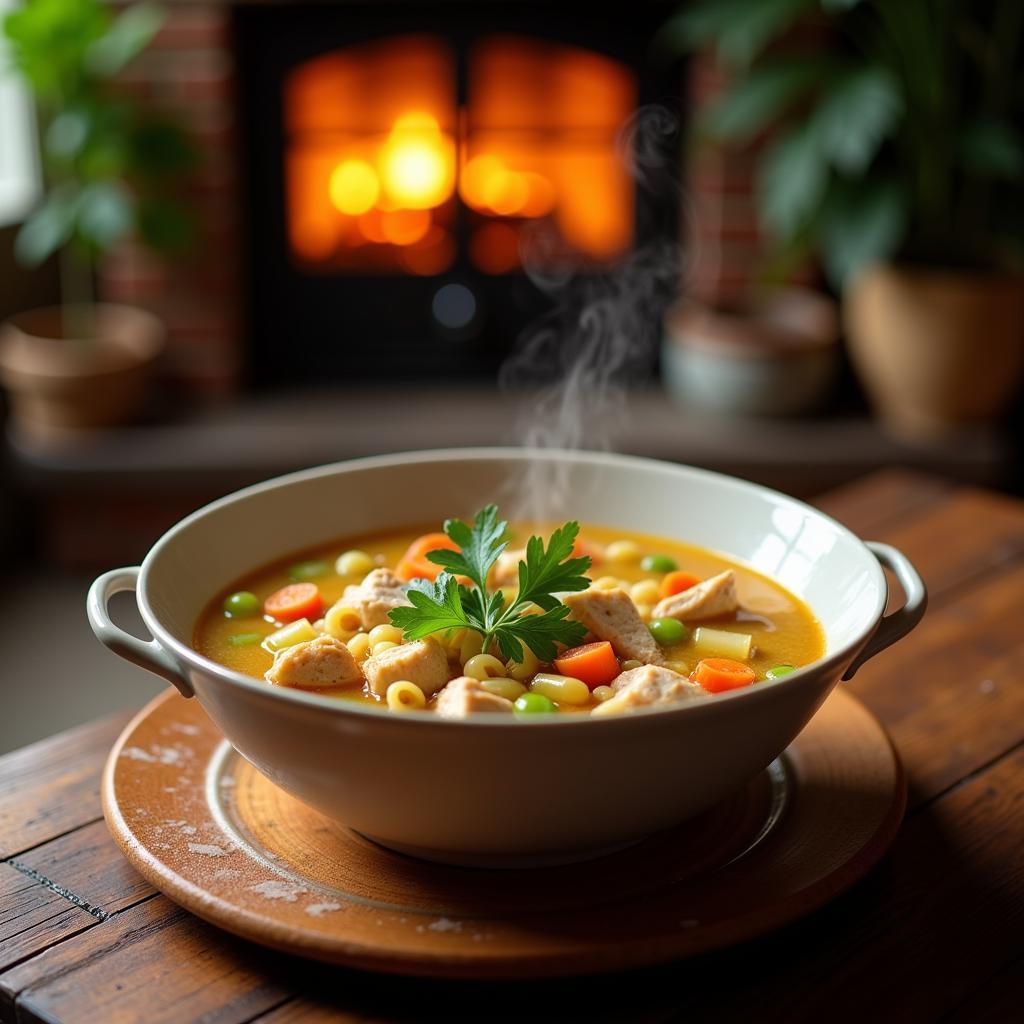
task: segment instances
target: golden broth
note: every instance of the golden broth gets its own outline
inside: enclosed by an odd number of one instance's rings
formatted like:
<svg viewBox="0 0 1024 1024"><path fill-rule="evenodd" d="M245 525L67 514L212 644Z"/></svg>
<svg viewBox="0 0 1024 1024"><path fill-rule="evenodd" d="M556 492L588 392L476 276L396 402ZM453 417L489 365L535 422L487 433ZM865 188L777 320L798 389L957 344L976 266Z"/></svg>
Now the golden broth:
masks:
<svg viewBox="0 0 1024 1024"><path fill-rule="evenodd" d="M584 525L580 537L601 551L614 540L632 540L644 554L670 555L679 568L704 579L728 569L735 570L742 612L706 623L713 628L753 635L754 653L746 661L761 681L770 667L784 664L802 666L821 657L824 651L823 631L807 605L775 582L740 563L695 546L618 528ZM369 553L379 565L394 567L412 541L428 530L410 529L346 539L294 555L241 578L217 595L199 618L192 646L206 657L236 671L262 680L274 657L257 643L235 647L230 638L245 634L270 635L280 625L260 615L249 618L227 617L222 610L223 600L230 594L242 590L254 593L260 601L292 581L288 569L299 562L322 561L329 567L326 574L313 580L319 588L327 609L342 596L345 586L360 582L361 576L341 577L334 570L335 561L343 551L357 549ZM596 580L609 575L630 585L646 579L661 581L662 574L643 571L639 562L614 562L598 558L589 575ZM703 655L695 649L692 627L684 643L663 648L669 667L687 674ZM383 701L364 688L348 687L314 691L322 694L384 706ZM513 523L511 547L521 546L532 532L548 537L552 528L531 528ZM562 710L587 710L563 706Z"/></svg>

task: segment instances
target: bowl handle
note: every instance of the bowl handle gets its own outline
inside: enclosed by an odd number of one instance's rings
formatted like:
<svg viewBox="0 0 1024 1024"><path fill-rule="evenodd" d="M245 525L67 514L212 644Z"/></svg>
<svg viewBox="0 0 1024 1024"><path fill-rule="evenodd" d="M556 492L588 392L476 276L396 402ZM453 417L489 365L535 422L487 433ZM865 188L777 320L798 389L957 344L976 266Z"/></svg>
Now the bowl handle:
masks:
<svg viewBox="0 0 1024 1024"><path fill-rule="evenodd" d="M144 641L128 633L113 623L109 615L108 604L114 594L124 591L136 591L138 578L142 567L134 566L112 570L98 577L90 588L87 599L87 613L92 630L102 644L121 657L169 681L186 697L194 696L191 685L183 675L175 660L154 640Z"/></svg>
<svg viewBox="0 0 1024 1024"><path fill-rule="evenodd" d="M906 595L903 606L890 614L883 617L871 638L852 662L843 676L843 680L849 680L865 662L907 634L921 621L927 607L927 591L922 578L908 558L896 548L879 542L864 542L883 566L891 570L899 581Z"/></svg>

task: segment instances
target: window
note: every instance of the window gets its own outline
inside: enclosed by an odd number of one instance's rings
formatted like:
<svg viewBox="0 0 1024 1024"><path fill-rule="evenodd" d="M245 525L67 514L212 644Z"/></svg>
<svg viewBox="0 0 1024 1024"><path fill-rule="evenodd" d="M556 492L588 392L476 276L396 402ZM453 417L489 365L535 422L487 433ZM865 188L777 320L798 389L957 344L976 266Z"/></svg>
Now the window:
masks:
<svg viewBox="0 0 1024 1024"><path fill-rule="evenodd" d="M8 49L6 39L0 34L0 228L22 220L38 200L41 184L33 112L28 94L19 78L8 69ZM0 0L0 20L14 5L14 0Z"/></svg>

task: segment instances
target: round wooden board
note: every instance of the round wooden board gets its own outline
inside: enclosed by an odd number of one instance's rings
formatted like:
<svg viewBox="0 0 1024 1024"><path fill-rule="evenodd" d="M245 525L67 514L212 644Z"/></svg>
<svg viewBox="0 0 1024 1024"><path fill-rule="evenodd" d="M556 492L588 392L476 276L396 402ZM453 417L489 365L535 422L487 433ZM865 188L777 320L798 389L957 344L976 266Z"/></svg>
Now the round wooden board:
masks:
<svg viewBox="0 0 1024 1024"><path fill-rule="evenodd" d="M104 810L111 832L130 862L155 886L193 913L235 934L285 951L356 968L436 977L517 978L581 974L657 964L702 953L763 934L819 907L857 880L880 858L898 829L905 805L905 784L897 756L880 723L850 694L837 689L780 759L733 798L683 826L596 861L544 869L484 870L430 864L382 848L305 806L270 783L228 746L198 703L168 692L148 705L127 728L110 753L103 784Z"/></svg>

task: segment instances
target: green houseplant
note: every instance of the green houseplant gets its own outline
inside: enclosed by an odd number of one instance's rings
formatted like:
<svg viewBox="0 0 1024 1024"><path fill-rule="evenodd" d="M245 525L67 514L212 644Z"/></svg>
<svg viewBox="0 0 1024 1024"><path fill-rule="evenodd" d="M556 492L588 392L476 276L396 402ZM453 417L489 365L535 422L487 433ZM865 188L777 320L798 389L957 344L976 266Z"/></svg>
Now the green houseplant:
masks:
<svg viewBox="0 0 1024 1024"><path fill-rule="evenodd" d="M679 49L712 51L727 77L725 93L705 113L699 129L716 144L756 147L758 216L769 245L769 263L777 273L816 255L834 286L842 292L851 353L869 393L884 418L901 433L929 433L953 423L996 415L1012 398L1024 356L1024 201L1024 136L1024 4L1010 0L698 0L665 25L664 38Z"/></svg>
<svg viewBox="0 0 1024 1024"><path fill-rule="evenodd" d="M160 9L147 3L115 11L100 0L29 0L2 21L12 64L33 93L38 114L46 189L42 202L23 224L14 242L17 260L31 266L58 255L62 290L61 307L26 312L6 322L0 338L0 373L10 395L12 414L19 427L33 435L50 436L68 429L102 425L128 417L138 405L148 370L163 346L163 326L143 310L97 302L93 285L97 261L122 239L134 235L159 251L172 251L187 244L191 222L174 194L193 162L193 151L183 131L171 120L145 110L116 85L115 78L150 42L164 20Z"/></svg>

